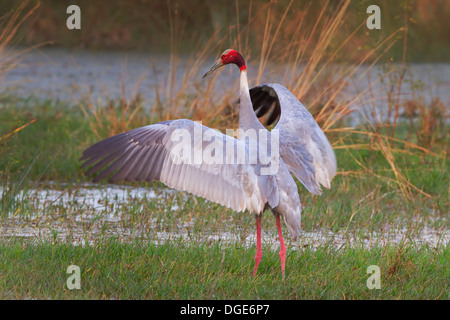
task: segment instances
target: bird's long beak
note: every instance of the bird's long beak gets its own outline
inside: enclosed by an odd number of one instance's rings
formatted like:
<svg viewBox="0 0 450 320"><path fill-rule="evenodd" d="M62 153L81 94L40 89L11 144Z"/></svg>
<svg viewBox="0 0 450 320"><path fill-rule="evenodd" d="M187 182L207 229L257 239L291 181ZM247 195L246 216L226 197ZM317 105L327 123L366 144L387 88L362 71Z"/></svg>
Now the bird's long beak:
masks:
<svg viewBox="0 0 450 320"><path fill-rule="evenodd" d="M210 75L216 70L221 67L225 65L224 64L221 60L220 57L211 67L209 71L203 75L202 79L204 79L206 78Z"/></svg>

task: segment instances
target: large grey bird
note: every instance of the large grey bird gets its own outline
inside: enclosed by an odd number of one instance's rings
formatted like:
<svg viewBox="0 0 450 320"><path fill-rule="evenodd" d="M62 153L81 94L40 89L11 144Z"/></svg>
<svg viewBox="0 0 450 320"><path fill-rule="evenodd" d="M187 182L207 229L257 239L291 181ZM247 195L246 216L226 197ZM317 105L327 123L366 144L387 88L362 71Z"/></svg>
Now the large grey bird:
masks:
<svg viewBox="0 0 450 320"><path fill-rule="evenodd" d="M237 211L247 211L255 214L257 231L257 249L253 274L254 278L262 257L261 240L261 215L269 207L275 217L280 241L280 255L282 274L284 280L286 250L281 230L280 215L295 242L299 238L301 219L301 206L296 184L291 173L313 194L321 194L321 184L329 189L332 178L336 175L336 159L332 148L325 135L308 111L289 90L278 84L264 84L248 90L247 67L241 54L235 50L227 49L203 77L207 77L219 68L228 64L236 64L240 70L240 89L239 138L229 136L190 120L182 119L161 122L136 129L110 137L97 143L85 150L80 160L85 161L81 167L93 166L87 171L88 175L100 172L93 181L99 181L111 175L110 182L122 180L133 181L160 181L172 188L189 192ZM268 123L280 118L277 124L270 133L257 118L271 111ZM262 151L267 157L261 157ZM256 131L256 135L248 134Z"/></svg>

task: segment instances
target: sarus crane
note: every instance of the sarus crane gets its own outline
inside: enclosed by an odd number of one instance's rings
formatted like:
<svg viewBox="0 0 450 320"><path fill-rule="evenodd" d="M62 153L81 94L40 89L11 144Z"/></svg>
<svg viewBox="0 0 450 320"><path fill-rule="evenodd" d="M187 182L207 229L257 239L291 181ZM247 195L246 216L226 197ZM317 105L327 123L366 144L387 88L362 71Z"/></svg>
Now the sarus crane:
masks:
<svg viewBox="0 0 450 320"><path fill-rule="evenodd" d="M94 179L95 183L111 175L110 182L116 182L120 180L133 181L160 181L171 188L188 192L240 212L246 211L256 215L257 245L253 274L254 278L262 257L261 238L261 218L264 211L269 208L275 217L280 244L280 256L282 275L284 281L286 252L281 228L280 217L282 217L293 241L298 240L301 224L301 205L296 182L291 173L313 194L321 194L321 185L329 189L337 166L334 152L327 138L310 113L288 89L279 84L263 84L249 90L246 64L241 54L237 50L227 49L203 77L207 77L220 67L230 64L236 65L240 71L240 97L239 126L240 132L255 130L266 135L265 140L251 135L241 135L237 138L216 131L199 123L186 119L170 120L138 128L110 137L95 144L85 150L80 160L84 161L82 168L90 167L86 175L98 174ZM269 118L269 123L279 117L278 124L269 132L261 123L257 117L266 114L269 110L273 111ZM261 152L265 147L273 151L263 163L258 156L256 161L249 161L252 155ZM197 153L206 154L218 161L194 161ZM277 170L263 170L274 164ZM272 138L275 131L278 135L278 140ZM263 145L262 140L271 142ZM277 144L277 148L272 144L274 140ZM238 157L244 156L244 161Z"/></svg>

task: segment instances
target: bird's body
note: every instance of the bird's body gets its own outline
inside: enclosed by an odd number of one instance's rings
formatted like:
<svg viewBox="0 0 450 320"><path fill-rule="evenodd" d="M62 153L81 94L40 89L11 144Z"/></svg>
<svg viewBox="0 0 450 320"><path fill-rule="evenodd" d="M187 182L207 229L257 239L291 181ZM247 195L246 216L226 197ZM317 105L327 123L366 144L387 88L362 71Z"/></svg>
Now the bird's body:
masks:
<svg viewBox="0 0 450 320"><path fill-rule="evenodd" d="M285 248L281 230L280 215L295 242L300 234L301 206L296 183L291 174L295 175L311 193L321 194L320 183L328 188L332 179L336 172L336 161L330 144L312 116L289 90L279 84L268 84L249 89L247 78L247 69L243 58L237 51L228 49L224 52L205 77L221 66L232 63L240 68L240 99L239 128L243 134L236 138L225 135L191 120L183 119L166 121L136 129L105 139L87 149L80 160L86 160L82 167L92 166L86 173L91 174L101 171L94 181L98 181L115 173L109 181L114 182L119 180L142 181L158 180L175 189L189 192L238 211L245 211L255 214L257 223L257 251L253 276L255 275L262 256L261 243L261 216L266 208L270 208L276 218L280 242L280 254L283 277L285 266ZM280 119L276 127L270 132L261 124L256 115L266 113L273 105Z"/></svg>
<svg viewBox="0 0 450 320"><path fill-rule="evenodd" d="M296 241L300 232L301 212L301 206L296 183L292 177L282 157L278 157L279 165L278 170L275 175L276 188L278 189L278 200L276 206L267 205L275 215L283 217L293 240ZM240 101L239 124L239 128L244 131L249 130L259 130L268 131L256 117L249 92L247 76L247 70L245 69L240 71ZM264 212L255 212L258 216ZM267 131L267 135L270 137L271 133ZM278 139L277 143L282 143ZM272 141L269 137L267 140ZM292 195L291 197L287 195Z"/></svg>

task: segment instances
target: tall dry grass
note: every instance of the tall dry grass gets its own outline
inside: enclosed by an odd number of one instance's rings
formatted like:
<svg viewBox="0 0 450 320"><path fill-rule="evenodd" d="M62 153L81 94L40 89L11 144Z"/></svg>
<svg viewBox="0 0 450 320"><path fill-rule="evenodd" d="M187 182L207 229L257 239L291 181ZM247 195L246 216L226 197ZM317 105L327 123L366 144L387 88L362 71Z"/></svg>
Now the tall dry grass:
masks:
<svg viewBox="0 0 450 320"><path fill-rule="evenodd" d="M20 56L38 46L43 44L33 46L27 49L15 51L11 50L18 38L18 34L20 27L24 25L25 21L30 18L40 5L38 3L33 7L29 8L30 0L24 0L17 8L12 11L7 13L0 17L0 78L7 72L16 66L19 60Z"/></svg>
<svg viewBox="0 0 450 320"><path fill-rule="evenodd" d="M162 53L167 52L172 40L169 35L171 25L183 30L183 36L177 40L177 45L185 52L191 52L195 43L205 41L216 32L221 32L226 29L238 34L248 23L248 17L252 16L252 29L248 36L240 36L242 48L258 48L263 41L266 16L255 14L270 1L264 0L227 1L175 0L156 1L146 0L110 0L107 5L99 6L88 0L77 0L76 4L82 9L82 29L74 33L60 26L65 25L67 3L59 0L44 0L41 4L35 18L29 20L25 27L25 33L21 45L33 45L52 39L57 44L66 47L82 49L121 50L150 50ZM402 25L404 12L408 11L409 43L408 58L418 61L449 61L450 46L448 42L450 9L449 0L412 0L400 1L378 0L351 1L346 14L346 28L340 32L336 41L340 41L355 28L366 15L365 10L369 5L378 4L382 10L382 29L374 36L369 37L363 32L354 36L354 47L347 51L345 58L350 58L356 48L375 44L380 38L392 33ZM273 45L273 49L288 47L291 42L291 36L301 22L307 28L314 25L327 0L310 1L306 0L298 0L293 2L277 39ZM282 17L290 0L283 0L271 5L271 15L276 24ZM0 12L9 11L23 0L0 1ZM401 59L401 42L399 42L391 53L397 61ZM339 5L339 1L332 1L327 4L326 15ZM178 25L172 24L170 20L177 20ZM305 8L309 9L305 17Z"/></svg>
<svg viewBox="0 0 450 320"><path fill-rule="evenodd" d="M24 23L35 11L38 7L38 4L30 9L28 7L30 1L24 1L16 9L0 17L0 81L3 81L3 77L5 73L16 67L21 55L34 48L15 51L11 50L15 43L20 28ZM0 213L7 212L13 207L16 200L16 196L23 187L27 176L36 159L31 163L18 175L12 178L4 166L0 167L0 176L1 180L0 189ZM37 119L32 119L16 128L12 128L9 132L5 133L0 132L0 157L8 158L4 156L4 151L10 137L34 123Z"/></svg>
<svg viewBox="0 0 450 320"><path fill-rule="evenodd" d="M397 163L397 153L434 154L425 145L420 146L409 141L396 138L395 131L401 103L406 66L404 58L400 66L400 75L396 77L396 81L386 93L374 88L378 81L370 78L370 73L376 64L386 59L386 55L398 39L403 40L405 54L408 17L405 12L405 25L378 42L373 48L355 50L352 64L338 63L339 59L355 46L355 39L365 29L365 20L344 39L337 44L341 30L345 27L350 0L343 0L338 3L327 1L312 25L308 25L305 18L310 14L308 5L302 12L294 12L297 19L294 27L288 17L292 16L291 7L294 1L291 0L280 17L279 10L273 10L275 3L270 2L255 8L250 0L246 25L237 18L236 23L225 30L219 30L203 45L194 50L187 63L181 80L176 78L180 59L177 42L183 35L183 25L177 22L177 14L171 15L170 28L171 45L170 66L165 75L152 74L160 79L160 85L155 89L156 99L147 112L138 98L139 80L134 86L133 95L125 98L125 89L119 105L96 103L89 98L80 100L80 106L91 123L91 128L100 138L104 138L101 133L111 135L142 125L170 119L185 118L200 120L206 125L221 129L236 127L238 115L235 87L222 87L220 92L214 91L217 75L204 83L199 82L200 75L205 71L199 67L212 56L218 56L225 48L237 48L248 60L257 61L257 69L249 69L249 80L252 85L258 85L265 74L270 73L281 77L283 85L289 89L307 106L331 141L335 150L369 150L379 152L384 156L390 172L386 175L375 171L352 155L355 162L360 168L359 172L339 171L339 175L369 174L397 189L408 200L417 192L428 197L430 196L411 183L404 172L405 168ZM357 106L372 104L374 109L378 100L384 100L388 116L383 118L378 116L375 109L371 118ZM264 28L258 36L262 39L260 49L253 51L247 45L250 37L254 37L254 23L260 24L264 19ZM347 91L349 83L368 79L369 86L350 97ZM358 113L367 123L358 127L352 126L348 119L351 113ZM279 37L284 36L289 32L290 41L288 46L281 48L275 44ZM238 0L235 3L237 17L240 16ZM391 112L396 113L391 123ZM390 77L392 70L383 75Z"/></svg>
<svg viewBox="0 0 450 320"><path fill-rule="evenodd" d="M0 17L0 81L3 81L3 76L17 65L20 60L21 55L37 46L22 50L12 50L16 40L20 28L24 23L36 10L40 6L37 4L29 10L28 8L30 1L23 1L16 9ZM33 118L31 121L23 125L13 129L8 133L0 137L0 143L4 143L10 136L22 130L35 121Z"/></svg>

